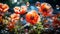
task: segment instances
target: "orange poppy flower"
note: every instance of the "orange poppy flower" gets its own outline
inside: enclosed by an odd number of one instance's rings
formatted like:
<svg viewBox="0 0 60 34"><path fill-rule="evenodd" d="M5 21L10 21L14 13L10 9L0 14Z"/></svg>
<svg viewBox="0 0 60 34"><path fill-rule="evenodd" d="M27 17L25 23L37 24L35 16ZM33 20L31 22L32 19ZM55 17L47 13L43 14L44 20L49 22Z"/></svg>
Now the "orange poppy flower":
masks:
<svg viewBox="0 0 60 34"><path fill-rule="evenodd" d="M20 14L25 14L27 9L27 6L21 6L21 8L19 7L15 7L14 9L15 13Z"/></svg>
<svg viewBox="0 0 60 34"><path fill-rule="evenodd" d="M19 20L19 16L21 15L14 13L10 15L10 16L12 20L12 21Z"/></svg>
<svg viewBox="0 0 60 34"><path fill-rule="evenodd" d="M2 11L5 12L9 9L9 6L7 4L3 4L2 7Z"/></svg>
<svg viewBox="0 0 60 34"><path fill-rule="evenodd" d="M14 11L16 14L20 14L20 7L16 7L18 6L14 7Z"/></svg>
<svg viewBox="0 0 60 34"><path fill-rule="evenodd" d="M26 21L33 25L36 24L39 18L39 15L34 11L30 11L32 12L28 12L26 15Z"/></svg>
<svg viewBox="0 0 60 34"><path fill-rule="evenodd" d="M20 13L21 14L25 14L27 10L27 6L21 6Z"/></svg>
<svg viewBox="0 0 60 34"><path fill-rule="evenodd" d="M42 3L40 9L39 10L40 14L41 12L43 16L50 16L52 14L53 10L50 4L46 3Z"/></svg>

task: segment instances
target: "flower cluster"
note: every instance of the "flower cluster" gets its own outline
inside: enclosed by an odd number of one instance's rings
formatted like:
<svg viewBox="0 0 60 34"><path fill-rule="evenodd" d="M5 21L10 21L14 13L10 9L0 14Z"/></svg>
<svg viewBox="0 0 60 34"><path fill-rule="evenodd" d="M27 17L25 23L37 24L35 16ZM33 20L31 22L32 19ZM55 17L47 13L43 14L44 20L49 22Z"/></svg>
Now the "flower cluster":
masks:
<svg viewBox="0 0 60 34"><path fill-rule="evenodd" d="M14 30L14 33L19 34L19 33L22 34L21 32L23 31L23 33L27 33L28 32L28 34L30 33L34 33L35 32L36 34L40 34L42 31L44 31L44 29L54 28L55 29L60 27L60 13L59 14L53 14L53 9L51 5L47 3L40 3L40 2L36 2L35 6L36 8L34 8L35 9L37 8L38 10L36 11L36 10L29 10L29 7L31 9L29 2L27 2L27 5L16 6L13 8L14 11L13 11L14 13L9 13L9 11L8 10L11 8L7 4L0 3L0 24L1 26L0 26L1 27L0 30L2 30L3 26L6 28L7 28L10 33L12 31ZM9 17L5 16L5 14L8 14L9 15ZM4 26L5 24L6 26ZM33 32L31 32L32 30ZM33 6L32 7L33 8ZM6 22L8 22L6 23ZM8 11L8 12L7 12ZM24 30L25 30L25 31Z"/></svg>

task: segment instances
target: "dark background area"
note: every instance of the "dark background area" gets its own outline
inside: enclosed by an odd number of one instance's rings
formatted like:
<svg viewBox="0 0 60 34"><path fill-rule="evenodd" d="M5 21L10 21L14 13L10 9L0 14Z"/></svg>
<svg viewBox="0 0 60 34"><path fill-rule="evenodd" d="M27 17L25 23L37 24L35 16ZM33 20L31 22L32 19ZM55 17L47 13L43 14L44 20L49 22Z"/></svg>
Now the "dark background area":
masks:
<svg viewBox="0 0 60 34"><path fill-rule="evenodd" d="M29 0L30 4L36 3L37 1L42 2L46 2L52 5L54 9L56 5L59 5L60 7L60 0ZM0 2L5 3L6 3L10 6L11 3L10 0L0 0ZM24 1L26 0L22 0ZM20 0L18 0L18 1L19 1Z"/></svg>
<svg viewBox="0 0 60 34"><path fill-rule="evenodd" d="M56 5L59 5L60 7L60 0L29 0L27 1L31 3L29 4L34 4L38 1L42 3L45 2L50 3L48 4L52 4L50 5L54 8L54 12L53 13L55 14L60 12L60 8L59 10L56 9ZM16 7L16 2L15 4L11 4L13 3L9 1L11 0L0 0L0 3L4 3L5 5L5 3L9 5L10 7L11 10L15 5ZM25 1L26 1L27 0L22 0ZM16 0L19 1L21 0ZM25 3L26 3L27 2L25 2Z"/></svg>

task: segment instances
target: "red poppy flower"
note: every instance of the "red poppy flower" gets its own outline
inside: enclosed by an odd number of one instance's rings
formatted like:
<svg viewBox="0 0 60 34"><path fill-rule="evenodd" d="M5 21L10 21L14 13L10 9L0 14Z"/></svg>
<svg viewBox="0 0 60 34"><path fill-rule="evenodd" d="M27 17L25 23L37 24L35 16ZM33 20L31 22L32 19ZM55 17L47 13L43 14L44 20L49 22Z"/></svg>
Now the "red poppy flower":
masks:
<svg viewBox="0 0 60 34"><path fill-rule="evenodd" d="M8 29L10 30L14 28L15 24L14 22L9 22L8 25Z"/></svg>
<svg viewBox="0 0 60 34"><path fill-rule="evenodd" d="M7 4L3 4L2 7L2 11L5 12L9 9L9 6Z"/></svg>
<svg viewBox="0 0 60 34"><path fill-rule="evenodd" d="M60 21L58 19L58 15L55 15L52 17L53 21L52 25L55 27L57 25L59 25L60 27Z"/></svg>
<svg viewBox="0 0 60 34"><path fill-rule="evenodd" d="M2 5L4 4L0 3L0 11L2 11Z"/></svg>
<svg viewBox="0 0 60 34"><path fill-rule="evenodd" d="M57 20L54 20L52 24L54 26L52 27L60 26L60 21L56 19Z"/></svg>
<svg viewBox="0 0 60 34"><path fill-rule="evenodd" d="M42 3L40 9L39 10L40 14L41 12L43 16L50 16L51 15L53 10L50 4L46 3Z"/></svg>
<svg viewBox="0 0 60 34"><path fill-rule="evenodd" d="M26 21L33 25L36 24L39 18L39 15L34 11L30 11L32 12L28 12L26 15Z"/></svg>

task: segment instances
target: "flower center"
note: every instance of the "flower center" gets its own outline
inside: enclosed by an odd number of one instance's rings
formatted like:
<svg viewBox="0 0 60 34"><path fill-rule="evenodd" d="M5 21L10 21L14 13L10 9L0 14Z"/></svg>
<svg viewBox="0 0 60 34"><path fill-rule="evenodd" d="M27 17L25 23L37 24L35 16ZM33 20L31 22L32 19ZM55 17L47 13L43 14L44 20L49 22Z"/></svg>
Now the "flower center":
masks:
<svg viewBox="0 0 60 34"><path fill-rule="evenodd" d="M34 18L34 16L31 16L30 19L33 20Z"/></svg>
<svg viewBox="0 0 60 34"><path fill-rule="evenodd" d="M42 10L45 12L47 12L47 9L45 8Z"/></svg>

